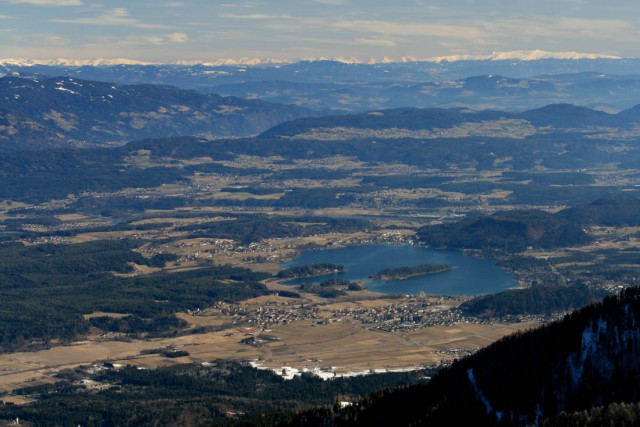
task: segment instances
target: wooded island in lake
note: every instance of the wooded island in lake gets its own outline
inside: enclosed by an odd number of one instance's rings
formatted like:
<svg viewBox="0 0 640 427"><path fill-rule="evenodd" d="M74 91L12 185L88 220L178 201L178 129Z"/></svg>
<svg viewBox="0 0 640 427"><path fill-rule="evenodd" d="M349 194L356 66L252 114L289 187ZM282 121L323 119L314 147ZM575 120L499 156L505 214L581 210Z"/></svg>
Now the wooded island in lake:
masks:
<svg viewBox="0 0 640 427"><path fill-rule="evenodd" d="M388 268L382 270L368 277L371 279L378 280L401 280L417 276L431 274L439 273L451 270L453 267L448 264L423 264L420 265L408 267Z"/></svg>

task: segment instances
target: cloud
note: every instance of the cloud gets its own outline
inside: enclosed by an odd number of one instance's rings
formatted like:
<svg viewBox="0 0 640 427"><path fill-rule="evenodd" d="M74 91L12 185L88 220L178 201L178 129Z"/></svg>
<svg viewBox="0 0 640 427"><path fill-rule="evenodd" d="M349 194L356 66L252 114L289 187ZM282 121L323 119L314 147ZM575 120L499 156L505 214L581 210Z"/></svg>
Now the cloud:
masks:
<svg viewBox="0 0 640 427"><path fill-rule="evenodd" d="M251 9L256 8L260 5L258 4L248 2L250 3L226 3L220 4L221 7L230 8L240 8Z"/></svg>
<svg viewBox="0 0 640 427"><path fill-rule="evenodd" d="M391 40L383 39L356 38L358 39L355 40L357 44L370 46L387 47L396 47L397 43Z"/></svg>
<svg viewBox="0 0 640 427"><path fill-rule="evenodd" d="M178 32L161 35L132 35L121 38L111 37L95 37L90 39L88 45L95 46L125 46L129 47L134 46L162 46L188 43L188 34Z"/></svg>
<svg viewBox="0 0 640 427"><path fill-rule="evenodd" d="M407 40L423 37L429 37L441 41L448 40L452 41L457 40L479 46L495 46L499 48L501 44L513 45L517 44L532 45L546 41L575 41L611 39L627 42L640 37L640 29L630 22L620 19L559 18L551 19L547 17L532 17L527 19L516 19L473 21L468 26L463 22L458 23L428 22L402 22L383 20L344 20L322 23L335 30L349 31L360 34L358 41L362 44L367 44L392 47L392 40L400 38Z"/></svg>
<svg viewBox="0 0 640 427"><path fill-rule="evenodd" d="M79 6L83 5L83 0L11 0L11 3L18 4L31 4L35 5L56 6Z"/></svg>
<svg viewBox="0 0 640 427"><path fill-rule="evenodd" d="M618 33L631 30L635 27L629 22L622 20L592 19L570 18L560 18L557 23L560 28L563 28L570 32L575 31L579 31L583 33L589 33L593 35L598 35L604 32L609 33L613 32Z"/></svg>
<svg viewBox="0 0 640 427"><path fill-rule="evenodd" d="M272 20L283 19L287 20L296 19L291 16L287 15L280 15L258 14L247 14L243 15L239 14L224 13L216 15L220 18L231 19L261 20Z"/></svg>
<svg viewBox="0 0 640 427"><path fill-rule="evenodd" d="M72 42L68 38L61 36L53 34L31 34L21 38L22 41L30 45L39 46L48 46L63 47L67 46Z"/></svg>
<svg viewBox="0 0 640 427"><path fill-rule="evenodd" d="M626 20L619 20L575 18L558 18L553 20L545 19L510 20L496 21L490 24L489 30L500 37L512 37L517 39L527 37L533 37L542 39L571 40L578 39L582 40L589 39L616 39L622 41L628 41L639 36L639 29Z"/></svg>
<svg viewBox="0 0 640 427"><path fill-rule="evenodd" d="M177 8L188 9L189 5L186 3L182 1L165 1L161 3L159 2L146 2L144 3L144 7L158 8L159 7L172 9L170 8Z"/></svg>
<svg viewBox="0 0 640 427"><path fill-rule="evenodd" d="M149 24L143 22L137 19L130 17L130 11L125 8L115 8L103 13L92 17L88 17L71 19L53 19L52 22L83 25L112 26L126 26L144 29L165 29L172 28L165 25Z"/></svg>
<svg viewBox="0 0 640 427"><path fill-rule="evenodd" d="M161 36L128 36L120 41L118 44L131 46L140 45L162 45L166 44L166 39Z"/></svg>
<svg viewBox="0 0 640 427"><path fill-rule="evenodd" d="M488 35L484 30L470 26L441 24L433 23L418 23L406 22L408 23L374 20L355 20L351 21L339 21L331 24L334 28L373 34L380 34L388 36L430 36L451 38L474 39L487 37Z"/></svg>
<svg viewBox="0 0 640 427"><path fill-rule="evenodd" d="M335 5L339 5L348 3L348 0L311 0L317 3Z"/></svg>
<svg viewBox="0 0 640 427"><path fill-rule="evenodd" d="M167 34L165 39L169 42L178 44L182 44L187 42L188 40L188 35L185 33L180 32L176 32L176 33Z"/></svg>

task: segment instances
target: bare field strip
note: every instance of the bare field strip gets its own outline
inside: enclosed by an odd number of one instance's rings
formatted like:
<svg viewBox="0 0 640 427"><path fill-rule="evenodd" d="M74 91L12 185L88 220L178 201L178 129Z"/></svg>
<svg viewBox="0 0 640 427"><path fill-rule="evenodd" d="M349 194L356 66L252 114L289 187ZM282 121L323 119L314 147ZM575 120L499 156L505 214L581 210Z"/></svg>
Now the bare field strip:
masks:
<svg viewBox="0 0 640 427"><path fill-rule="evenodd" d="M369 330L354 322L342 321L327 325L313 325L307 319L275 327L270 333L280 340L267 343L260 347L253 347L239 342L246 334L238 329L166 339L119 341L86 341L67 346L58 346L47 350L0 355L0 392L8 392L21 387L54 382L52 375L62 370L104 361L124 365L129 364L142 367L168 366L178 363L201 363L215 359L256 360L263 366L276 369L286 366L311 369L319 367L330 367L339 373L388 368L407 368L433 364L453 359L456 353L451 350L483 347L507 334L538 325L531 323L484 325L462 324L447 327L439 326L401 333L390 333ZM158 355L140 355L142 350L170 347L189 352L189 356L175 359L168 358ZM217 325L219 321L211 317L209 325Z"/></svg>
<svg viewBox="0 0 640 427"><path fill-rule="evenodd" d="M121 313L101 312L93 312L93 313L82 316L86 319L90 319L100 317L121 318L127 317L129 315Z"/></svg>

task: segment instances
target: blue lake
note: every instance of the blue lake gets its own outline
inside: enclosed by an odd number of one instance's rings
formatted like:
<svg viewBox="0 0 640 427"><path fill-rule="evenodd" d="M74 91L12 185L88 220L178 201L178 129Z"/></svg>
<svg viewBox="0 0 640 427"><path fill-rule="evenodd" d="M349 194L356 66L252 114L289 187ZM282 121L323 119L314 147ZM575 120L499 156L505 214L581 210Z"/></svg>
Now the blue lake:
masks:
<svg viewBox="0 0 640 427"><path fill-rule="evenodd" d="M495 261L470 257L456 251L441 250L403 245L367 245L336 249L309 251L304 252L297 258L282 267L286 268L308 264L329 263L345 266L345 271L318 277L295 279L285 283L295 286L304 283L315 283L331 278L353 281L363 281L370 290L383 293L411 294L421 291L426 293L456 296L465 295L482 295L502 291L517 285L513 274L497 267ZM385 268L395 268L422 264L450 264L454 269L444 272L414 277L402 280L379 281L368 279L369 276Z"/></svg>

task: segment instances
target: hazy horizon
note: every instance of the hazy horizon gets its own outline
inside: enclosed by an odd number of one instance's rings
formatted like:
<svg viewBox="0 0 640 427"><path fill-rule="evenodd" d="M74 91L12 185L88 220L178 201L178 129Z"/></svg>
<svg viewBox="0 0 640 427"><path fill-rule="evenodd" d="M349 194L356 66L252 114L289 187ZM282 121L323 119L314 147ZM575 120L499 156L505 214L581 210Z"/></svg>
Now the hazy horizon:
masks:
<svg viewBox="0 0 640 427"><path fill-rule="evenodd" d="M234 3L214 3L202 1L145 1L133 3L118 0L105 4L90 0L0 0L3 7L0 16L1 29L0 58L125 58L149 62L210 61L222 58L271 58L288 61L303 58L355 58L362 60L387 57L397 59L404 57L428 58L457 55L487 55L491 53L537 49L550 52L577 52L626 57L640 57L640 49L636 42L640 35L640 27L634 18L640 6L629 0L618 1L615 5L596 4L588 0L532 1L476 0L430 1L411 0L394 3L361 0L245 1Z"/></svg>

